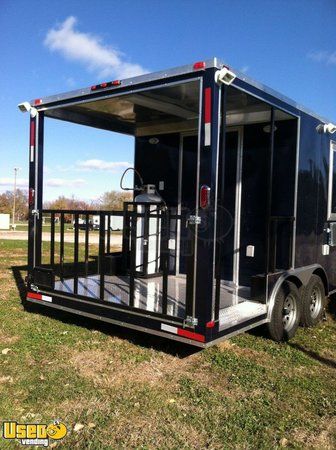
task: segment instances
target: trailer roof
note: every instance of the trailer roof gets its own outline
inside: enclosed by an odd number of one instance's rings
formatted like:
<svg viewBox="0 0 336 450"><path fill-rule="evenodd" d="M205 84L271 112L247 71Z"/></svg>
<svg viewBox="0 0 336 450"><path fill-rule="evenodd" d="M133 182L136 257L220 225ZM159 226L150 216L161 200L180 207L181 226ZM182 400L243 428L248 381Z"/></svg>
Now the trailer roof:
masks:
<svg viewBox="0 0 336 450"><path fill-rule="evenodd" d="M236 74L237 78L267 94L268 94L285 103L295 108L316 118L322 122L327 123L331 121L319 115L277 91L247 76L243 73L236 70L219 59L215 57L204 61L206 68L220 68L224 66L229 67ZM172 77L190 73L194 73L198 71L194 69L194 64L190 64L161 71L155 72L121 80L120 86L112 86L101 91L102 94L113 94L117 93L119 89L159 80L163 80ZM91 86L83 88L37 99L31 100L30 103L40 110L47 109L50 107L56 107L59 102L79 101L84 96L90 101L89 97L98 91L91 90Z"/></svg>

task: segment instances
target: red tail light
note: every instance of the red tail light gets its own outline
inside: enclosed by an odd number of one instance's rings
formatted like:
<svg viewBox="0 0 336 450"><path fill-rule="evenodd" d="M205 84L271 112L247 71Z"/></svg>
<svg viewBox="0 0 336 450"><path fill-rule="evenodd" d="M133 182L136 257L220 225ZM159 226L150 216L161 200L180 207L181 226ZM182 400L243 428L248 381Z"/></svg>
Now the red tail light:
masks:
<svg viewBox="0 0 336 450"><path fill-rule="evenodd" d="M193 66L193 69L196 70L201 70L206 68L206 63L203 61L198 61L200 62L195 62Z"/></svg>
<svg viewBox="0 0 336 450"><path fill-rule="evenodd" d="M91 91L94 91L100 89L104 89L108 87L118 86L121 85L121 81L119 80L113 80L115 81L105 82L104 82L100 84L91 86Z"/></svg>
<svg viewBox="0 0 336 450"><path fill-rule="evenodd" d="M200 190L200 206L203 210L204 209L208 208L210 201L210 187L203 185Z"/></svg>

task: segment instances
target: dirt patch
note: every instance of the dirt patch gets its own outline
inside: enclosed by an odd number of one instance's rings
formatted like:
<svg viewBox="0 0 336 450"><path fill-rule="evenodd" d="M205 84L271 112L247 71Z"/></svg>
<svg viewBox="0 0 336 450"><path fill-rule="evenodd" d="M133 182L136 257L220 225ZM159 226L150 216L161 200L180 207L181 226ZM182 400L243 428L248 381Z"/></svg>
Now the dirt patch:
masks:
<svg viewBox="0 0 336 450"><path fill-rule="evenodd" d="M246 397L246 392L236 386L232 386L227 376L223 374L220 375L212 370L209 363L205 361L201 354L194 354L182 359L171 355L163 354L154 355L150 360L138 362L130 360L122 360L116 355L111 355L111 352L103 350L92 350L77 351L70 356L69 360L71 364L80 375L87 379L90 379L96 387L103 388L119 387L129 384L148 385L148 387L161 385L159 386L168 393L178 391L181 378L188 378L209 390L215 391L224 397L237 400ZM254 394L257 396L263 394L258 392Z"/></svg>
<svg viewBox="0 0 336 450"><path fill-rule="evenodd" d="M211 448L214 449L221 448L223 446L207 445L208 438L206 432L199 428L180 422L170 421L165 423L161 423L156 420L149 421L148 417L138 414L134 417L125 419L123 418L118 418L112 421L107 428L109 430L113 429L113 433L115 437L116 448L146 448L150 449L165 448L177 448L175 436L178 436L180 442L188 443L188 448L193 449ZM102 435L102 442L107 448L111 441L111 435L105 431Z"/></svg>
<svg viewBox="0 0 336 450"><path fill-rule="evenodd" d="M13 383L14 380L13 379L11 376L1 376L0 379L0 384L9 383Z"/></svg>
<svg viewBox="0 0 336 450"><path fill-rule="evenodd" d="M54 406L50 413L51 416L58 417L69 418L67 417L80 418L83 414L87 417L93 417L98 410L100 413L108 415L110 412L110 403L107 399L105 400L96 398L92 398L88 399L81 397L80 401L70 399L63 402Z"/></svg>
<svg viewBox="0 0 336 450"><path fill-rule="evenodd" d="M335 362L336 364L336 355L335 351L328 349L327 350L323 350L321 353L322 357L327 358Z"/></svg>
<svg viewBox="0 0 336 450"><path fill-rule="evenodd" d="M331 450L335 449L336 427L336 418L329 419L321 419L321 431L318 433L312 433L305 430L299 430L294 434L295 441L303 444L305 448L314 448L327 450Z"/></svg>
<svg viewBox="0 0 336 450"><path fill-rule="evenodd" d="M101 385L119 385L127 382L156 384L159 380L177 378L183 374L187 373L197 360L197 355L193 355L186 358L182 359L169 355L159 355L147 361L138 362L131 360L123 360L117 355L111 355L111 352L97 349L90 349L92 350L78 351L74 352L70 357L70 362L79 373L83 377L92 379L94 383Z"/></svg>
<svg viewBox="0 0 336 450"><path fill-rule="evenodd" d="M6 333L2 330L0 330L0 340L1 344L5 345L6 344L13 344L19 341L20 339L20 337L18 336L11 336Z"/></svg>

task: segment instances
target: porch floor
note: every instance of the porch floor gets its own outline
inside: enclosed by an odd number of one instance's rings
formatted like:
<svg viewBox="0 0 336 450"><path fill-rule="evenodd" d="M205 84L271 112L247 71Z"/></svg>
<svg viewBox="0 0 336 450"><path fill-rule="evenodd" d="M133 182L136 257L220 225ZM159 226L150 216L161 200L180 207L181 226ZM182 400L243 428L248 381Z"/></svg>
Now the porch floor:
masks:
<svg viewBox="0 0 336 450"><path fill-rule="evenodd" d="M143 310L161 313L162 309L162 276L152 278L135 278L134 295L134 306ZM186 275L180 275L178 276L168 275L167 304L167 314L177 317L184 318L185 314L186 280ZM128 306L130 289L129 282L129 276L105 275L104 297L104 301ZM248 287L233 288L228 282L221 282L220 305L220 309L225 311L227 308L248 300L250 291ZM93 275L88 277L82 277L78 279L78 294L80 295L98 299L100 296L100 279L99 275ZM55 282L55 290L63 292L74 293L74 278L59 280Z"/></svg>
<svg viewBox="0 0 336 450"><path fill-rule="evenodd" d="M134 307L150 311L162 313L162 276L152 278L135 278L134 283ZM170 315L183 318L185 314L186 276L168 276L167 301L167 313ZM104 282L104 301L129 306L130 283L129 276L105 275ZM78 279L78 294L98 299L100 296L100 279L99 275L93 275L86 278L84 277ZM55 289L64 292L73 293L74 278L55 282Z"/></svg>

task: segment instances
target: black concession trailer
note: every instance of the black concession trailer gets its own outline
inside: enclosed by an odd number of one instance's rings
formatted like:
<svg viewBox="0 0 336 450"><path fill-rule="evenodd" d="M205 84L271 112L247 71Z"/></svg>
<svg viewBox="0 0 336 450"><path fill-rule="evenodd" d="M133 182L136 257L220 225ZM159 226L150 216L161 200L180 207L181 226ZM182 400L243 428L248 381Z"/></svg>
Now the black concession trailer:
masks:
<svg viewBox="0 0 336 450"><path fill-rule="evenodd" d="M333 142L334 125L274 91L229 68L215 58L168 70L104 83L79 90L22 103L19 108L30 113L29 236L27 291L25 304L35 303L203 347L262 324L267 324L271 337L279 342L293 336L299 324L306 326L316 325L323 317L326 297L336 290L336 138ZM122 211L102 210L48 210L43 208L44 121L56 119L134 136L134 180L132 201L126 202ZM117 216L122 223L120 243L109 225ZM42 233L42 224L50 220L50 231ZM70 216L74 225L69 232L67 222ZM97 224L98 231L92 227L94 216ZM111 155L113 159L113 140L111 134Z"/></svg>

